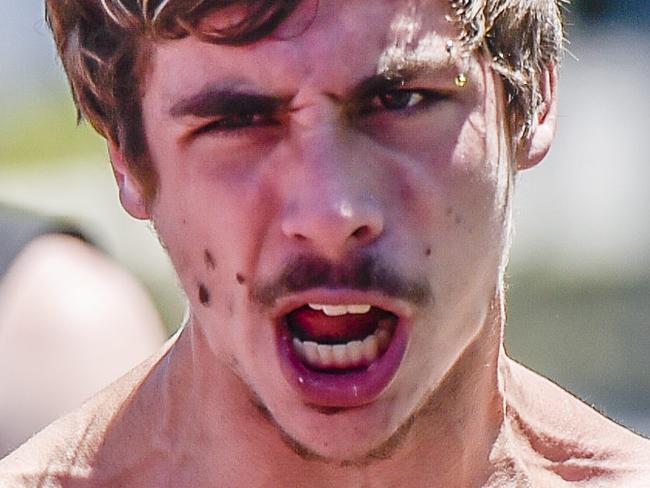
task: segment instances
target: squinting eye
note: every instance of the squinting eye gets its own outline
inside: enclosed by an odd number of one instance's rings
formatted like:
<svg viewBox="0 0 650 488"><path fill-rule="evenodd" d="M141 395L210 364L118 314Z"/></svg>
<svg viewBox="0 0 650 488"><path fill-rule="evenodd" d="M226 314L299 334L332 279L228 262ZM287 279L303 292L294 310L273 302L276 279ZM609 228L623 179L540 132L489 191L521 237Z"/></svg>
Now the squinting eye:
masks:
<svg viewBox="0 0 650 488"><path fill-rule="evenodd" d="M375 109L380 108L391 110L403 110L409 108L414 107L424 101L425 97L421 92L408 90L391 90L375 96L371 103Z"/></svg>
<svg viewBox="0 0 650 488"><path fill-rule="evenodd" d="M231 132L243 129L258 127L262 127L276 124L272 117L266 114L256 113L242 113L222 117L198 129L195 133L195 135L208 132Z"/></svg>

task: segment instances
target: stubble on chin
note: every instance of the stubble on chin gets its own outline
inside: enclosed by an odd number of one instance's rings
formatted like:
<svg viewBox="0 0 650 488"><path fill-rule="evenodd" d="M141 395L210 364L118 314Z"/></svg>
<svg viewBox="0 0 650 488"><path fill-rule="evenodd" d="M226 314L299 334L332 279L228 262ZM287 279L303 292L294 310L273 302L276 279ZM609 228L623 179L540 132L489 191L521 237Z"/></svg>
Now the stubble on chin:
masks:
<svg viewBox="0 0 650 488"><path fill-rule="evenodd" d="M409 416L403 422L391 435L377 446L360 455L346 459L334 458L323 455L296 439L279 424L271 412L254 389L245 382L249 397L249 402L264 421L273 427L286 447L305 461L337 466L342 468L353 467L366 467L384 461L392 459L395 455L404 445L414 427L421 421L426 421L426 417L430 417L440 404L436 392L432 392L419 407ZM324 415L331 416L345 414L346 409L338 409L325 412L318 412Z"/></svg>

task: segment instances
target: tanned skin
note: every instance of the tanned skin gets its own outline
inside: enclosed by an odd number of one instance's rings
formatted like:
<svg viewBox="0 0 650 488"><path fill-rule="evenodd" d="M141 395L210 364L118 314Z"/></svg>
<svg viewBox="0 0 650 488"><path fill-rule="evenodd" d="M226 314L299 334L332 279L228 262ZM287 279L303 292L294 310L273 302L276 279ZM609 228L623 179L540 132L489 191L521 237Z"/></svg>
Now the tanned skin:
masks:
<svg viewBox="0 0 650 488"><path fill-rule="evenodd" d="M109 144L124 207L134 216L152 220L173 261L190 301L190 318L161 354L128 375L76 412L51 426L0 465L2 486L191 487L641 487L650 484L650 443L603 417L555 385L507 358L502 345L505 314L503 276L510 236L510 200L514 172L540 162L552 142L556 116L556 70L549 65L542 80L544 99L527 140L515 148L506 131L503 86L480 52L465 59L445 47L457 34L442 0L419 2L417 29L405 29L414 18L408 2L389 0L322 0L309 28L290 39L279 35L287 28L245 47L217 46L190 37L154 45L142 101L145 136L159 180L157 199L147 205L117 143ZM306 304L331 306L369 304L389 323L390 345L367 368L334 371L315 360L299 360L291 338L323 337L328 323L341 335L337 320L322 316ZM469 82L463 87L453 81L461 70Z"/></svg>

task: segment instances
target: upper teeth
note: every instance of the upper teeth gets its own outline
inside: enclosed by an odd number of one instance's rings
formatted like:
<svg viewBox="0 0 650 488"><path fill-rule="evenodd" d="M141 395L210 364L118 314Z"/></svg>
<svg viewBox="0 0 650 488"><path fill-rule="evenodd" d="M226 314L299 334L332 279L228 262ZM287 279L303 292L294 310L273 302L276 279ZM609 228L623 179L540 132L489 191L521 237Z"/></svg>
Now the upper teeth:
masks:
<svg viewBox="0 0 650 488"><path fill-rule="evenodd" d="M366 314L371 308L371 304L360 304L338 305L330 305L309 303L308 305L311 309L321 311L328 316L339 316L347 314Z"/></svg>

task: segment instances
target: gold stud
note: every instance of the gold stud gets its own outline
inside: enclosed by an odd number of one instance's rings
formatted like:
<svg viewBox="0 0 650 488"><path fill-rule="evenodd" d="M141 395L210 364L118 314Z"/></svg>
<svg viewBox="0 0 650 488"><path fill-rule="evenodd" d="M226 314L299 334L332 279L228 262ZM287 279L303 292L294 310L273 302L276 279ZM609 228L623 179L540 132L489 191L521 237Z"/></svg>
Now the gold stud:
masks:
<svg viewBox="0 0 650 488"><path fill-rule="evenodd" d="M468 80L465 74L463 73L458 73L454 79L454 82L457 87L462 88L466 86L468 82Z"/></svg>

